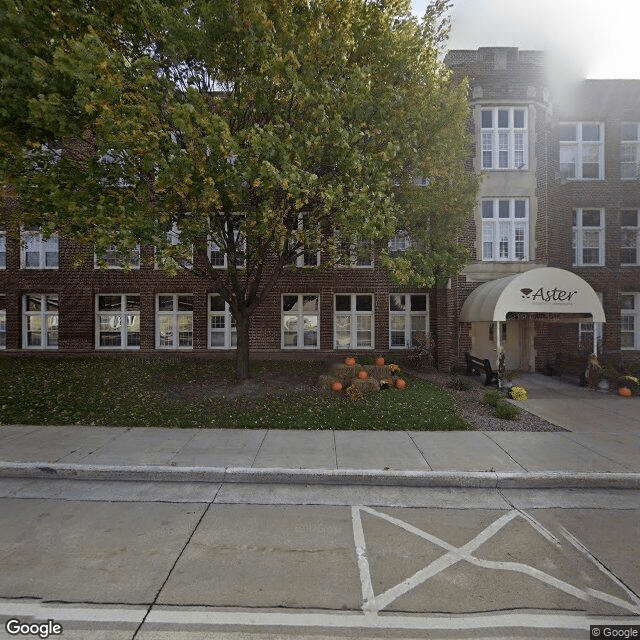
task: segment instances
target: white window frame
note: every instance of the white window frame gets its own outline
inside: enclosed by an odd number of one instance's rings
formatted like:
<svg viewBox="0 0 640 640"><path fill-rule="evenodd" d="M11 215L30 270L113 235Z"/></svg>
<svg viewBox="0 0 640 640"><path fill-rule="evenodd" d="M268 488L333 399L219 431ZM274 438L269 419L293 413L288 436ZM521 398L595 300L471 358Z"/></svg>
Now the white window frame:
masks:
<svg viewBox="0 0 640 640"><path fill-rule="evenodd" d="M6 335L7 331L6 320L6 294L0 294L0 350L6 349Z"/></svg>
<svg viewBox="0 0 640 640"><path fill-rule="evenodd" d="M391 255L396 255L409 250L412 248L412 240L409 234L406 231L400 230L388 241L388 248Z"/></svg>
<svg viewBox="0 0 640 640"><path fill-rule="evenodd" d="M226 301L224 303L224 311L211 311L211 298L220 297L219 294L212 293L208 295L207 304L207 341L208 349L219 350L228 350L237 348L237 329L235 320ZM216 333L220 333L224 335L224 344L221 346L212 344L211 338L213 330L211 324L212 317L224 318L224 327L216 329ZM233 344L234 340L236 344Z"/></svg>
<svg viewBox="0 0 640 640"><path fill-rule="evenodd" d="M281 295L281 348L284 350L315 350L320 348L320 295L316 293L286 293ZM290 345L285 344L286 317L296 317L296 345ZM306 319L311 317L315 317L315 345L305 345L305 334L308 333ZM297 304L297 311L284 311L284 301L285 297L294 297L298 297ZM315 297L317 300L317 308L315 312L304 311L304 297Z"/></svg>
<svg viewBox="0 0 640 640"><path fill-rule="evenodd" d="M22 345L24 350L58 350L59 328L59 304L60 298L58 294L50 293L31 293L22 296ZM40 345L29 345L29 318L38 317L39 321ZM27 299L40 297L40 310L27 310ZM48 298L57 300L57 305L54 309L50 310L48 304ZM55 332L55 343L51 344L49 338L49 330Z"/></svg>
<svg viewBox="0 0 640 640"><path fill-rule="evenodd" d="M389 293L389 348L395 350L407 349L413 347L413 342L412 338L414 330L413 325L417 317L424 318L424 328L425 337L429 332L429 298L427 294L419 293L394 293ZM392 332L400 333L400 329L393 329L393 318L404 318L403 325L404 341L402 345L394 344L392 338ZM426 310L412 310L412 296L421 296L425 298ZM392 296L404 296L405 300L404 303L405 309L398 311L391 309ZM415 329L415 331L421 331L421 329Z"/></svg>
<svg viewBox="0 0 640 640"><path fill-rule="evenodd" d="M524 106L500 106L489 108L480 108L480 159L481 169L487 171L526 170L528 166L528 108ZM498 111L508 111L508 127L498 127ZM514 124L514 111L522 111L524 115L524 126L516 128ZM484 112L491 112L492 127L483 127L482 121ZM507 160L504 164L501 159L501 153L507 153ZM521 155L522 162L516 162L516 154ZM490 162L487 162L486 154L490 154Z"/></svg>
<svg viewBox="0 0 640 640"><path fill-rule="evenodd" d="M192 350L194 338L193 319L193 301L194 297L192 293L182 293L178 294L166 293L156 294L156 349L163 350ZM180 345L180 321L186 318L190 321L190 343L185 345ZM171 344L162 344L163 340L162 329L162 319L166 319L170 320ZM160 310L160 297L172 297L172 310ZM179 310L179 298L187 297L191 299L191 311Z"/></svg>
<svg viewBox="0 0 640 640"><path fill-rule="evenodd" d="M139 350L141 338L141 295L138 293L106 293L95 294L95 348L98 350ZM112 316L116 318L116 328L119 331L112 331L111 334L120 336L120 345L100 345L101 319L104 316ZM112 310L100 310L100 296L120 297L120 307L118 311ZM135 326L135 320L131 322L131 318L137 318L138 332L139 337L138 344L129 345L127 328L130 324ZM132 297L137 297L139 301L138 309L127 310L127 296Z"/></svg>
<svg viewBox="0 0 640 640"><path fill-rule="evenodd" d="M636 122L623 122L621 128L620 157L620 172L621 180L636 180L640 179L640 123ZM635 127L636 133L635 138L628 139L625 135L625 128L630 128Z"/></svg>
<svg viewBox="0 0 640 640"><path fill-rule="evenodd" d="M7 267L7 244L6 231L0 227L0 270L5 270Z"/></svg>
<svg viewBox="0 0 640 640"><path fill-rule="evenodd" d="M621 254L621 266L636 266L640 264L640 209L623 209L620 214L634 212L636 217L636 223L632 226L621 224L621 251L624 249L631 250L635 249L635 260L632 262L624 262ZM625 245L625 234L629 234L635 244L629 245Z"/></svg>
<svg viewBox="0 0 640 640"><path fill-rule="evenodd" d="M21 269L32 270L57 270L59 265L59 238L58 234L53 234L46 240L43 239L43 234L38 230L22 230L21 235L21 246L20 257ZM37 254L38 258L38 265L27 265L27 254ZM47 257L50 253L55 255L55 265L47 265ZM36 246L29 247L30 242L33 242ZM28 251L30 247L34 250Z"/></svg>
<svg viewBox="0 0 640 640"><path fill-rule="evenodd" d="M220 246L209 237L208 236L207 245L207 254L211 267L215 269L228 269L228 258L227 253L222 251ZM246 268L246 255L247 249L246 238L241 234L240 229L233 229L234 243L238 246L238 238L242 239L239 244L242 255L242 260L239 262L236 255L236 268L241 269ZM222 264L213 264L211 261L213 252L222 255Z"/></svg>
<svg viewBox="0 0 640 640"><path fill-rule="evenodd" d="M558 126L574 127L575 133L575 140L559 140L559 159L561 174L562 178L566 180L604 180L605 175L604 156L604 149L605 131L604 122L561 122ZM584 154L589 146L597 148L598 152L598 177L584 177L583 165L593 163L584 163ZM583 140L583 128L593 126L599 126L599 139L595 141L593 140ZM575 162L562 162L563 149L569 149L574 147ZM573 164L575 167L574 176L566 176L562 175L562 164Z"/></svg>
<svg viewBox="0 0 640 640"><path fill-rule="evenodd" d="M572 228L573 246L573 266L588 267L593 267L604 266L605 262L605 212L604 208L585 208L574 209L575 223ZM598 235L598 262L583 262L584 250L596 248L586 246L585 237L586 233L593 233ZM599 226L583 226L583 221L584 213L599 211Z"/></svg>
<svg viewBox="0 0 640 640"><path fill-rule="evenodd" d="M620 306L620 312L621 320L620 324L621 334L621 340L620 342L621 350L640 350L640 293L636 292L621 292L620 297L630 296L633 301L633 309L628 309L622 308L622 299ZM622 333L632 333L633 346L622 346ZM625 331L625 323L626 319L631 319L631 331Z"/></svg>
<svg viewBox="0 0 640 640"><path fill-rule="evenodd" d="M375 295L367 293L336 293L334 296L334 349L354 349L373 350L375 347ZM371 345L360 345L358 342L358 318L369 317L370 323ZM337 317L350 317L350 339L348 344L339 344L337 328ZM350 311L336 311L337 296L351 296ZM357 304L357 296L369 296L371 299L371 311L360 311L356 310Z"/></svg>
<svg viewBox="0 0 640 640"><path fill-rule="evenodd" d="M349 253L349 264L340 263L336 264L337 268L370 269L374 269L373 243L371 240L365 239L359 239L354 243L350 244L348 249ZM368 257L359 254L362 247L366 248L362 253L370 257ZM366 250L367 244L369 248L368 253ZM346 249L346 241L344 244Z"/></svg>
<svg viewBox="0 0 640 640"><path fill-rule="evenodd" d="M117 255L117 245L110 245L110 246L103 255L99 256L94 252L94 269L99 269L104 268L110 270L121 270L125 269L123 262ZM135 248L131 251L131 255L129 259L129 264L127 268L133 270L140 270L141 250L140 245L136 244ZM100 263L104 263L103 267Z"/></svg>
<svg viewBox="0 0 640 640"><path fill-rule="evenodd" d="M580 322L578 325L578 338L579 348L583 348L588 345L589 352L599 354L601 350L600 348L602 343L603 335L603 323L599 322ZM602 292L596 292L601 305L603 301L603 296ZM586 336L590 336L589 340Z"/></svg>
<svg viewBox="0 0 640 640"><path fill-rule="evenodd" d="M321 262L321 252L319 248L317 251L305 251L304 245L298 248L298 253L294 258L292 262L296 267L303 268L312 268L320 266ZM303 233L304 227L304 214L301 212L298 216L298 230ZM290 246L294 244L293 240Z"/></svg>
<svg viewBox="0 0 640 640"><path fill-rule="evenodd" d="M481 249L482 261L489 262L524 262L529 261L529 199L516 197L509 198L505 197L482 198L480 212L482 223ZM516 202L524 202L524 217L516 217ZM500 217L501 203L508 203L508 217ZM518 244L523 244L523 250L522 257L518 257L516 249ZM503 241L506 237L506 256L503 251ZM492 217L485 217L490 205ZM516 239L519 231L523 232L522 240Z"/></svg>

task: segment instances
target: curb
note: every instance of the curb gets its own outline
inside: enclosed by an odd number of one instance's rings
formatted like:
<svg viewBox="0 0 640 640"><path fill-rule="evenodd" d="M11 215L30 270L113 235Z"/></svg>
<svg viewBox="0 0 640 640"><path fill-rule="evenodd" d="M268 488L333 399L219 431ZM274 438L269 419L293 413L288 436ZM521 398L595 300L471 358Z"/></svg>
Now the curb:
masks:
<svg viewBox="0 0 640 640"><path fill-rule="evenodd" d="M333 485L353 485L456 488L499 489L640 489L640 473L591 473L555 471L551 472L519 473L493 472L390 471L342 469L338 470L316 469L221 467L131 466L31 463L13 462L0 462L0 478L29 479L59 479L125 481L190 482L276 484Z"/></svg>

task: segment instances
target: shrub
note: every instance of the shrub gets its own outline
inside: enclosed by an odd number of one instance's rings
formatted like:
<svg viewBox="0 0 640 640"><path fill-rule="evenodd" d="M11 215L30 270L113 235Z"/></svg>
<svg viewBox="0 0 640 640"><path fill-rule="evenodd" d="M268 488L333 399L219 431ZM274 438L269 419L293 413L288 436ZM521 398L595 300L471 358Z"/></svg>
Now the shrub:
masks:
<svg viewBox="0 0 640 640"><path fill-rule="evenodd" d="M495 407L495 412L496 417L503 419L510 420L515 420L519 416L520 412L519 408L511 404L504 401L499 401Z"/></svg>
<svg viewBox="0 0 640 640"><path fill-rule="evenodd" d="M435 353L436 343L432 333L413 336L413 345L406 355L406 360L411 367L417 368L430 367L434 365L435 361Z"/></svg>
<svg viewBox="0 0 640 640"><path fill-rule="evenodd" d="M465 378L461 376L454 376L449 379L447 385L448 387L454 389L462 391L468 391L472 386L471 382Z"/></svg>
<svg viewBox="0 0 640 640"><path fill-rule="evenodd" d="M485 393L483 400L483 404L495 407L500 403L503 399L502 393L497 389L493 389Z"/></svg>
<svg viewBox="0 0 640 640"><path fill-rule="evenodd" d="M520 386L513 386L509 391L509 395L512 399L517 400L523 401L528 399L528 395L526 389Z"/></svg>

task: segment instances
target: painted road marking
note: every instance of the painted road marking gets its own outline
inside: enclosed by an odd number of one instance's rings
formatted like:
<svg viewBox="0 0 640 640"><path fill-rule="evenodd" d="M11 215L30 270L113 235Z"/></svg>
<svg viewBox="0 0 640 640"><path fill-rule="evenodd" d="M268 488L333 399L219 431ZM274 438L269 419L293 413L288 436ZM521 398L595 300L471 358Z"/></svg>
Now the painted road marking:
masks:
<svg viewBox="0 0 640 640"><path fill-rule="evenodd" d="M545 539L555 544L560 541L537 521L515 509L500 517L463 546L457 547L431 534L397 518L365 506L353 506L352 511L352 518L354 525L354 538L358 555L364 605L362 610L378 612L387 607L401 596L457 563L463 561L483 568L522 573L561 591L585 601L591 597L620 607L636 615L640 615L640 603L637 597L626 589L626 593L631 596L632 603L594 589L584 590L529 565L522 563L485 560L471 555L475 550L492 537L515 518L521 518L541 534L543 530ZM373 590L367 557L366 544L361 521L361 511L389 522L408 532L412 533L444 549L446 553L410 577L381 594L371 596ZM588 549L570 534L571 538L566 538L577 548L597 562ZM598 562L600 570L619 586L620 581ZM564 529L565 538L569 533Z"/></svg>

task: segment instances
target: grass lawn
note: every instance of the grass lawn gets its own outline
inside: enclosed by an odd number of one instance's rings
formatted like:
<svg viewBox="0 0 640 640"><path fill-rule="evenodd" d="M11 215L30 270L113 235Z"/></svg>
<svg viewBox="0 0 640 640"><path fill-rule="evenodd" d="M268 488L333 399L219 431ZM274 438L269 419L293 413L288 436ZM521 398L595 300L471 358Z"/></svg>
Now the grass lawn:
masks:
<svg viewBox="0 0 640 640"><path fill-rule="evenodd" d="M450 393L421 379L404 376L408 387L402 391L391 389L370 394L360 401L349 400L344 394L329 394L318 389L318 376L328 370L325 363L312 361L286 362L253 362L251 380L241 385L233 384L233 362L217 360L173 360L156 358L102 356L86 357L17 357L7 355L0 357L0 424L73 424L135 427L139 426L215 428L342 429L413 430L460 430L472 428L457 413L454 399Z"/></svg>

